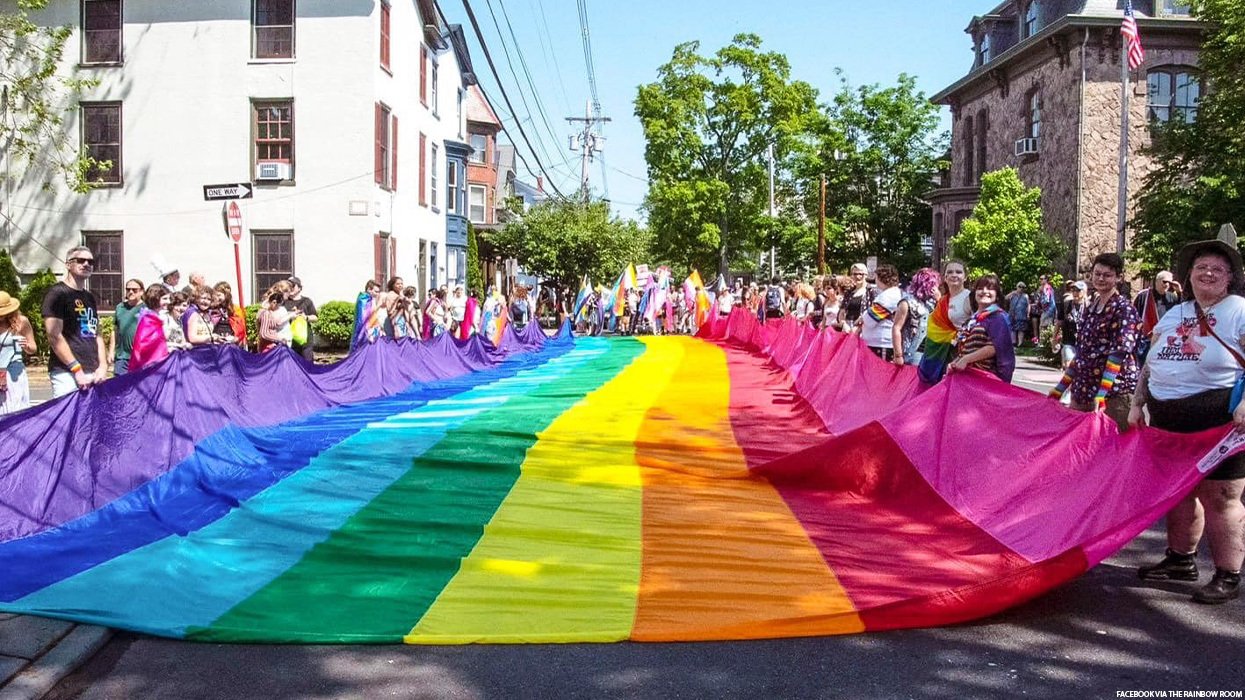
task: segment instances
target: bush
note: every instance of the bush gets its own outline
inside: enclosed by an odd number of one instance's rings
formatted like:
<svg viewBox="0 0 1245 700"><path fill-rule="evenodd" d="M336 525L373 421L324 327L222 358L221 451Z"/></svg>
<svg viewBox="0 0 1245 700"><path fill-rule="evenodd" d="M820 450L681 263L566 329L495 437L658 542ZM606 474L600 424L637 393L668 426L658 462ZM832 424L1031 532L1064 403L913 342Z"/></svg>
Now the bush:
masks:
<svg viewBox="0 0 1245 700"><path fill-rule="evenodd" d="M50 351L50 347L44 327L41 309L43 299L49 288L55 285L58 280L50 269L46 269L36 275L34 279L22 291L20 297L21 303L20 312L30 320L35 334L38 350L36 357L42 360L46 360Z"/></svg>
<svg viewBox="0 0 1245 700"><path fill-rule="evenodd" d="M98 335L102 338L106 349L115 331L115 316L105 316L101 315L99 321L99 326L97 331Z"/></svg>
<svg viewBox="0 0 1245 700"><path fill-rule="evenodd" d="M350 340L354 330L355 318L355 305L349 302L341 301L329 301L318 308L318 317L312 328L317 344L317 349L345 349L349 347Z"/></svg>
<svg viewBox="0 0 1245 700"><path fill-rule="evenodd" d="M1056 368L1062 367L1062 358L1059 350L1056 350L1053 344L1055 335L1055 325L1049 325L1040 329L1039 340L1036 359L1042 364Z"/></svg>
<svg viewBox="0 0 1245 700"><path fill-rule="evenodd" d="M261 308L261 304L253 304L245 307L244 312L246 321L247 335L247 347L253 352L258 351L258 324L257 320L258 314Z"/></svg>
<svg viewBox="0 0 1245 700"><path fill-rule="evenodd" d="M17 271L7 250L0 249L0 291L8 292L12 296L20 299L21 286Z"/></svg>

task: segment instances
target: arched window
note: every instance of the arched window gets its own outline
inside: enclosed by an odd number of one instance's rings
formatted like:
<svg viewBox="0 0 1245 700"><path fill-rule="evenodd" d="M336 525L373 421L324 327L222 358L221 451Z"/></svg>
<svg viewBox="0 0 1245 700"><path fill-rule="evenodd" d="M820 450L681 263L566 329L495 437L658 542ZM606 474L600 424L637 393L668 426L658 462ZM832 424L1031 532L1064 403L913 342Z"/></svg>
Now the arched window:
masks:
<svg viewBox="0 0 1245 700"><path fill-rule="evenodd" d="M1027 5L1023 20L1022 29L1022 38L1027 38L1032 36L1038 32L1038 9L1036 0L1031 0Z"/></svg>
<svg viewBox="0 0 1245 700"><path fill-rule="evenodd" d="M1192 68L1175 66L1152 69L1147 76L1147 102L1149 119L1153 123L1164 123L1174 118L1189 122L1195 121L1201 93L1200 80Z"/></svg>

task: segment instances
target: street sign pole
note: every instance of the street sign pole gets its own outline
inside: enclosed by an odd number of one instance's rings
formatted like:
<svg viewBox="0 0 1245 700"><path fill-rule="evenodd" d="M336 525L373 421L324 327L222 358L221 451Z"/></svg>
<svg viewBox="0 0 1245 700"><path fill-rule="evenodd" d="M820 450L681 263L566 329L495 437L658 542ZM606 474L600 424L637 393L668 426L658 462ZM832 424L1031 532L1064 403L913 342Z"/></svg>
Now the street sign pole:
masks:
<svg viewBox="0 0 1245 700"><path fill-rule="evenodd" d="M229 201L225 207L226 229L233 242L236 274L236 297L238 306L245 306L244 301L240 255L240 242L242 235L242 218L240 209L236 201Z"/></svg>

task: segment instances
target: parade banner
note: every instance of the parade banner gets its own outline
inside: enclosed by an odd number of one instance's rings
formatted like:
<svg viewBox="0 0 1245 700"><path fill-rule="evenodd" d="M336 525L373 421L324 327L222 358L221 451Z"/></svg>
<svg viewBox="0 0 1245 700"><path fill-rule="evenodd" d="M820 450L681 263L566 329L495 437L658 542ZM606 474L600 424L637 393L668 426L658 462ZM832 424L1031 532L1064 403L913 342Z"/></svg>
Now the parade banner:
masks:
<svg viewBox="0 0 1245 700"><path fill-rule="evenodd" d="M710 317L698 337L572 338L568 327L551 339L530 323L521 334L506 326L497 345L481 338L372 342L334 366L314 367L284 349L256 357L229 346L176 353L162 364L0 420L0 611L62 618L169 637L230 642L389 643L692 641L823 635L948 624L986 616L1033 598L1081 574L1146 528L1199 482L1198 461L1217 448L1225 430L1177 436L1146 428L1121 435L1105 415L1073 412L1044 397L977 373L958 373L927 389L914 370L880 361L854 335L813 329L788 318L765 325L739 309L726 318Z"/></svg>

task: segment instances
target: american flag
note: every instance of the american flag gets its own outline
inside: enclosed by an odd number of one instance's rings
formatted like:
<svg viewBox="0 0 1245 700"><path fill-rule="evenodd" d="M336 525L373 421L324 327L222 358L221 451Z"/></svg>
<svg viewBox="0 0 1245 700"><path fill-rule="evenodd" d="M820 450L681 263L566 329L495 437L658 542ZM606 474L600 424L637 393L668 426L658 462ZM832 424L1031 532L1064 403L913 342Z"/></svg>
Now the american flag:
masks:
<svg viewBox="0 0 1245 700"><path fill-rule="evenodd" d="M1124 21L1121 27L1121 32L1127 44L1127 57L1129 70L1135 70L1143 63L1145 55L1134 14L1131 0L1126 0Z"/></svg>

